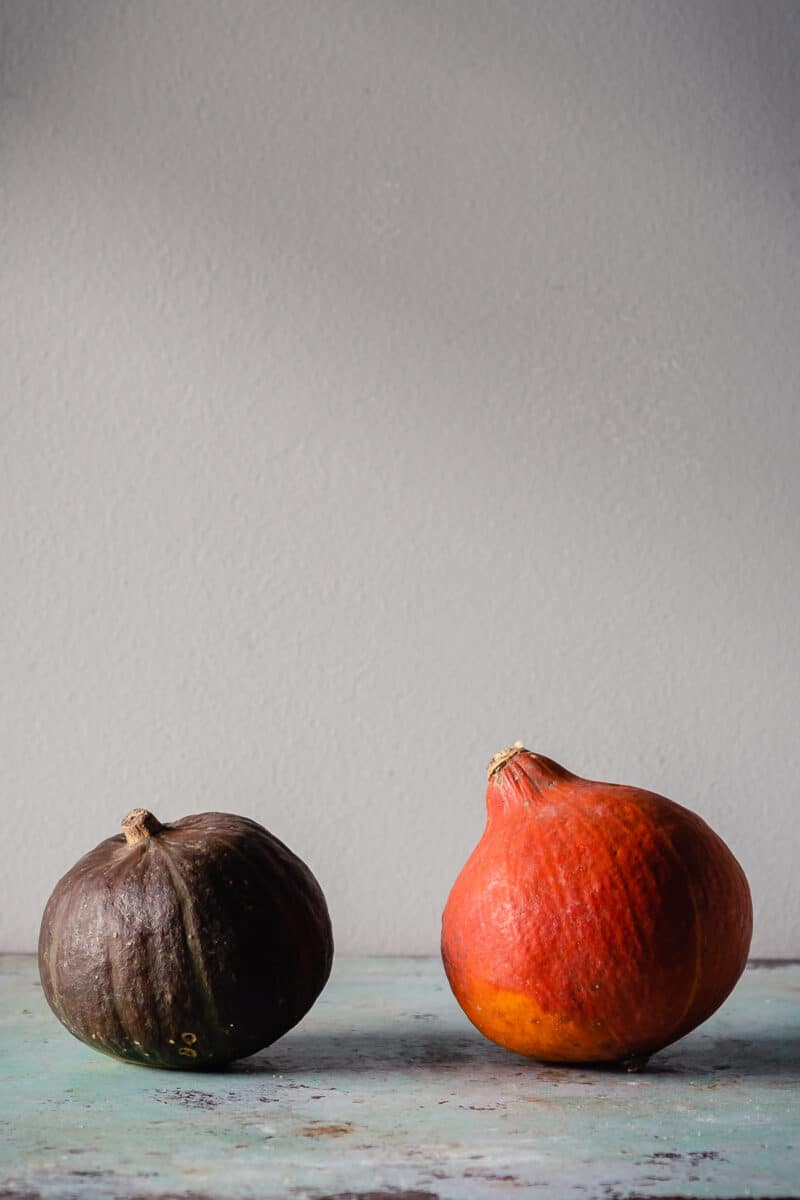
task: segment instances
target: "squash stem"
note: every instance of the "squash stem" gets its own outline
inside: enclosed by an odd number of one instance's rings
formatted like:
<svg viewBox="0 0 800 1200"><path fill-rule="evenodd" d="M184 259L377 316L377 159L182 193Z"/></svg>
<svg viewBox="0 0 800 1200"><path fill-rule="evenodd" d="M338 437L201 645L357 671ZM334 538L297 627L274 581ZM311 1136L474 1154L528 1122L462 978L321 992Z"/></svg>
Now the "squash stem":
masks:
<svg viewBox="0 0 800 1200"><path fill-rule="evenodd" d="M493 775L499 771L514 757L525 749L522 742L518 741L510 747L495 754L490 761L487 768L487 775L490 780Z"/></svg>
<svg viewBox="0 0 800 1200"><path fill-rule="evenodd" d="M149 811L143 808L137 808L128 813L122 822L122 828L128 845L133 846L143 841L164 828L161 822Z"/></svg>

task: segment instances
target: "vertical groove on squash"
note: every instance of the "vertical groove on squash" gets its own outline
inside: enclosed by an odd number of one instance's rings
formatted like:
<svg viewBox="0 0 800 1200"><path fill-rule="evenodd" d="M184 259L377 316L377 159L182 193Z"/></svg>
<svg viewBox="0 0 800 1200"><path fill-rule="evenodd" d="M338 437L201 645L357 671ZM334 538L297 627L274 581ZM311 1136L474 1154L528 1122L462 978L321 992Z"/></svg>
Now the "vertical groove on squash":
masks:
<svg viewBox="0 0 800 1200"><path fill-rule="evenodd" d="M581 812L576 806L572 820L576 822L582 818L582 828L588 832L587 840L592 847L595 855L601 846L606 856L606 868L608 880L619 881L625 900L626 915L630 920L622 930L619 923L609 920L607 912L601 909L597 916L596 927L603 940L605 958L613 961L617 954L617 943L624 940L627 934L633 935L634 909L627 881L610 849L608 837L599 837L596 830L596 819L592 810ZM609 992L615 997L614 1012L619 1010L619 979L612 975L605 975L603 982L604 991ZM617 1023L612 1024L607 1022L604 1028L604 1036L620 1041L626 1031L620 1030ZM562 862L570 862L570 847L568 842L560 846L559 857ZM637 945L641 950L645 944L640 927L635 925ZM584 981L584 987L590 987L592 982L588 979ZM590 901L588 894L584 899L588 909ZM609 882L608 886L613 888L613 883Z"/></svg>
<svg viewBox="0 0 800 1200"><path fill-rule="evenodd" d="M309 937L316 937L317 920L313 910L317 891L324 906L325 902L318 884L306 865L300 862L290 864L297 856L275 837L276 848L280 847L291 861L286 861L280 856L282 868L270 882L269 895L271 903L277 908L282 908L290 924L290 940L297 944L307 944ZM319 995L329 976L332 963L332 953L330 958L325 960L326 970L316 973L316 960L301 955L293 967L302 969L302 978L305 995L310 1004ZM235 837L219 835L219 842L228 847L238 860L250 871L251 865L246 848ZM290 865L298 866L302 869L301 878L293 878L287 869ZM303 902L302 917L297 908L297 900L302 896ZM292 1015L290 1028L303 1018ZM294 893L294 900L289 899L287 893ZM321 942L320 948L324 954L325 947Z"/></svg>
<svg viewBox="0 0 800 1200"><path fill-rule="evenodd" d="M219 1018L216 1003L210 983L200 944L199 930L195 917L193 904L187 887L176 865L172 860L168 850L154 838L153 843L163 857L175 891L184 929L188 954L194 970L204 1007L207 1027L215 1030L219 1030ZM220 1040L219 1036L214 1036L214 1049L215 1057ZM224 1056L225 1047L220 1045L219 1048Z"/></svg>
<svg viewBox="0 0 800 1200"><path fill-rule="evenodd" d="M58 919L61 902L60 898L49 921L47 956L48 980L51 1002L55 1010L61 1015L62 1008L58 983L57 958L60 923Z"/></svg>
<svg viewBox="0 0 800 1200"><path fill-rule="evenodd" d="M690 1012L698 992L702 970L702 931L696 895L690 873L666 831L653 821L654 830L673 858L679 865L685 878L694 918L695 940L695 966L692 984L689 990L688 1000L678 1020L675 1024L674 1029L680 1029Z"/></svg>
<svg viewBox="0 0 800 1200"><path fill-rule="evenodd" d="M134 1040L127 1022L124 1018L118 999L119 979L118 964L115 955L114 939L106 943L107 963L109 978L109 985L106 990L109 1003L117 1022L121 1047L129 1049Z"/></svg>
<svg viewBox="0 0 800 1200"><path fill-rule="evenodd" d="M61 1019L73 1035L80 1037L74 1021L65 1018L65 1010L62 991L60 987L60 975L58 961L58 953L62 946L61 931L71 929L71 911L74 901L74 893L72 889L67 889L65 893L60 897L57 910L52 923L54 934L51 938L50 951L48 957L54 1001L58 1006L58 1011L64 1015Z"/></svg>

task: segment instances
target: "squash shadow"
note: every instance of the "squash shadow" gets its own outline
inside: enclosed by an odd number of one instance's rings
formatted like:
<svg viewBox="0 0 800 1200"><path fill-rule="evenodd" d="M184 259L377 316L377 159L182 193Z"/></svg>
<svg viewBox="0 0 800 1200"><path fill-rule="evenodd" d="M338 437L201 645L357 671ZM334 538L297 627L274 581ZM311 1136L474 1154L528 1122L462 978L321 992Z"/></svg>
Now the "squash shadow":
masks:
<svg viewBox="0 0 800 1200"><path fill-rule="evenodd" d="M800 1028L792 1027L781 1030L773 1028L763 1031L755 1029L749 1034L745 1029L734 1035L694 1035L664 1050L653 1058L648 1068L654 1072L682 1075L688 1078L713 1076L721 1083L739 1078L778 1078L784 1082L795 1081L800 1083Z"/></svg>
<svg viewBox="0 0 800 1200"><path fill-rule="evenodd" d="M396 1031L372 1028L334 1032L312 1030L291 1032L277 1042L249 1058L232 1065L231 1070L249 1073L318 1074L411 1072L430 1069L438 1071L491 1062L493 1069L511 1066L518 1070L526 1061L511 1055L477 1035L437 1030L415 1032L405 1027Z"/></svg>
<svg viewBox="0 0 800 1200"><path fill-rule="evenodd" d="M538 1078L543 1083L577 1081L581 1074L599 1082L602 1077L626 1077L626 1069L614 1064L546 1064L511 1053L468 1031L432 1029L409 1030L407 1026L395 1031L371 1028L336 1032L299 1029L252 1057L231 1065L232 1073L293 1075L392 1074L440 1073L468 1069L473 1079L484 1070L493 1076ZM800 1029L772 1030L734 1036L695 1034L654 1055L635 1078L656 1082L660 1079L699 1081L710 1087L729 1085L742 1078L766 1078L800 1082Z"/></svg>

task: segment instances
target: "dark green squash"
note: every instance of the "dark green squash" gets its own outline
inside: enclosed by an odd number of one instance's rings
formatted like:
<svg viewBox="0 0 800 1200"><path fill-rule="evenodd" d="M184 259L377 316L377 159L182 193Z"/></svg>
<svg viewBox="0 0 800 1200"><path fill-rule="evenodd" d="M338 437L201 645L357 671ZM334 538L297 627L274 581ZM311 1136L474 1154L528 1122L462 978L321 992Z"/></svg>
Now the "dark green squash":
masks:
<svg viewBox="0 0 800 1200"><path fill-rule="evenodd" d="M329 978L333 954L331 925L323 893L307 866L273 835L252 820L224 813L204 813L163 825L148 810L136 809L123 820L124 835L108 838L85 856L59 881L45 908L39 939L39 968L45 995L55 1014L71 1033L96 1049L129 1062L163 1068L212 1068L251 1054L280 1038L308 1012Z"/></svg>

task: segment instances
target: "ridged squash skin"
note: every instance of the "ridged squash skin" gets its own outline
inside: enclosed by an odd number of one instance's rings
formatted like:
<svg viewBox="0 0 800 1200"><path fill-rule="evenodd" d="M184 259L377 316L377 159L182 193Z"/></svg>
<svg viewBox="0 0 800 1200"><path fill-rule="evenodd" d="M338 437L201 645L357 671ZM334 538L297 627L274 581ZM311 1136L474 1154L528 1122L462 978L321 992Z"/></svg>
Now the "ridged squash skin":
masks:
<svg viewBox="0 0 800 1200"><path fill-rule="evenodd" d="M635 1067L706 1020L728 996L745 967L752 931L752 901L744 872L727 846L699 816L662 796L636 788L583 780L549 759L516 745L492 759L486 798L487 820L484 834L453 886L442 919L442 956L452 990L470 1020L489 1039L509 1049L547 1062L619 1062Z"/></svg>
<svg viewBox="0 0 800 1200"><path fill-rule="evenodd" d="M132 1063L163 1068L213 1068L254 1053L283 1035L307 1013L329 978L333 953L331 925L324 896L309 868L281 842L253 820L229 814L204 812L163 826L145 810L137 810L124 821L125 836L110 837L85 856L58 882L44 912L39 939L40 975L45 995L55 1014L70 1032L93 1048Z"/></svg>

